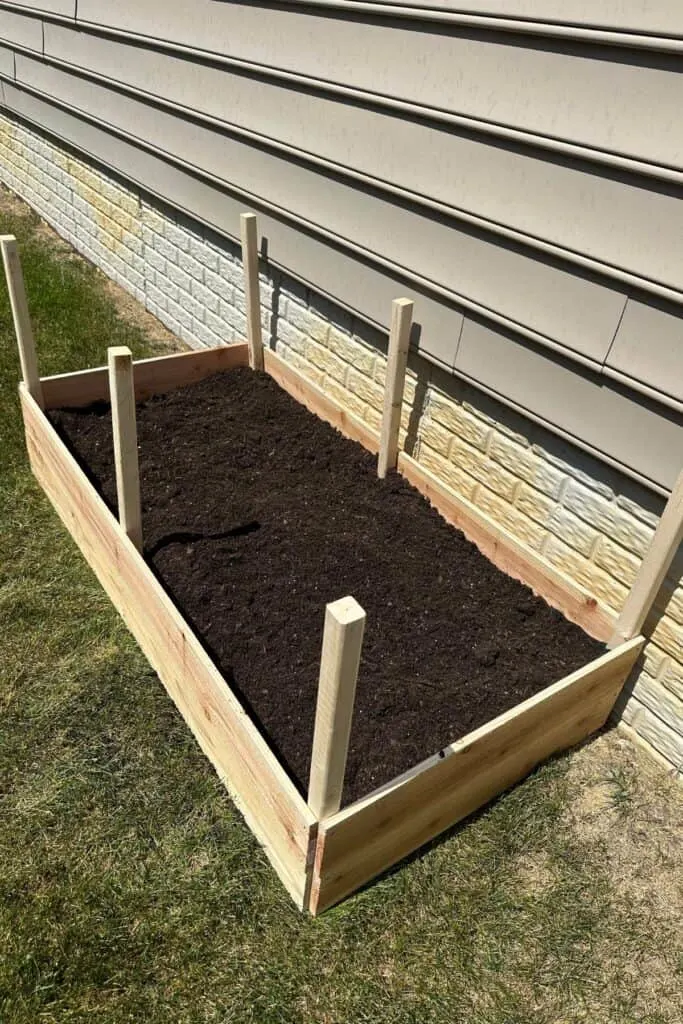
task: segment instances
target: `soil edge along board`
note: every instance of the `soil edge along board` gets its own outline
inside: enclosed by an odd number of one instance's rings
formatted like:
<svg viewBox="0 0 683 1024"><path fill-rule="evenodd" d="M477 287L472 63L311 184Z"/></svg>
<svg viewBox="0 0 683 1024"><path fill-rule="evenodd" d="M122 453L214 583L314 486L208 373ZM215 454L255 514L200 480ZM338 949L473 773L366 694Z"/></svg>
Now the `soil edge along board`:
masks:
<svg viewBox="0 0 683 1024"><path fill-rule="evenodd" d="M166 686L298 905L308 907L318 823L241 709L183 621L64 446L34 400L22 388L22 406L33 471ZM492 756L507 766L505 775L496 779L487 763L479 764L471 751L478 742L477 735L464 737L455 747L473 760L468 770L466 809L454 790L450 822L437 815L412 827L413 805L403 810L413 838L383 838L385 863L377 869L377 837L372 832L365 847L362 837L356 860L367 863L366 879L431 838L458 817L470 812L530 770L550 752L538 743L548 733L546 691L533 700L544 709L541 723L523 706L508 712L529 751L512 769L506 747ZM638 637L576 673L583 678L611 664L608 681L589 693L571 684L565 687L567 719L552 725L554 751L578 742L603 723L644 641ZM334 881L332 870L325 881L325 859L332 856L332 835L343 823L352 823L389 794L406 792L411 780L429 774L435 766L432 758L400 779L323 823L316 886L310 908L315 913L357 887L352 878ZM47 406L61 405L67 392L83 405L105 396L93 393L104 386L107 368L43 380ZM153 393L157 370L160 391L183 384L182 363L171 364L165 356L159 361L145 361L143 393ZM560 574L552 574L552 587L571 608L589 607L590 596L571 584L563 588ZM201 375L215 371L215 361L224 361L226 349L189 354L187 366ZM306 394L308 406L319 403L305 381L296 381L296 389ZM338 424L349 417L326 398L326 408ZM530 568L543 587L543 565L529 553ZM600 639L606 639L604 626L614 627L610 615L601 608ZM234 365L246 364L246 346L234 346ZM443 779L437 797L448 802L451 782ZM493 547L505 550L507 538L499 530ZM266 362L279 371L274 355L266 352ZM139 585L141 590L134 608L128 605ZM442 763L457 762L455 749ZM447 498L457 508L460 500L452 493ZM188 672L188 653L197 676ZM121 564L131 579L121 581ZM475 525L485 533L484 516ZM521 564L519 545L511 546Z"/></svg>

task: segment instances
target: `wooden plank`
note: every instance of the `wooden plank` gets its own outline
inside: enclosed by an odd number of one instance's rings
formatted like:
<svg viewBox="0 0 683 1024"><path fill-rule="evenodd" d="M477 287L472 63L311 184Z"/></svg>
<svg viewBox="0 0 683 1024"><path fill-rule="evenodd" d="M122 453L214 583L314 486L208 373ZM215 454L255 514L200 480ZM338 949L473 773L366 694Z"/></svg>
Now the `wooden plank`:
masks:
<svg viewBox="0 0 683 1024"><path fill-rule="evenodd" d="M44 405L44 397L39 375L35 343L27 302L23 274L16 239L13 235L2 235L0 239L4 266L24 384L28 392L42 409Z"/></svg>
<svg viewBox="0 0 683 1024"><path fill-rule="evenodd" d="M108 348L108 361L114 454L119 520L122 528L138 550L142 552L143 542L135 400L132 353L126 346Z"/></svg>
<svg viewBox="0 0 683 1024"><path fill-rule="evenodd" d="M259 270L257 219L254 213L243 213L240 218L243 265L245 280L247 330L249 353L249 364L252 369L263 370L264 365L261 320Z"/></svg>
<svg viewBox="0 0 683 1024"><path fill-rule="evenodd" d="M659 522L649 548L646 553L637 576L619 616L609 643L614 646L640 632L656 599L667 573L683 539L683 471L678 477Z"/></svg>
<svg viewBox="0 0 683 1024"><path fill-rule="evenodd" d="M396 468L398 453L400 423L412 323L414 303L405 297L393 301L392 316L388 350L383 412L378 460L378 478L383 479L389 470Z"/></svg>
<svg viewBox="0 0 683 1024"><path fill-rule="evenodd" d="M645 641L639 636L605 655L455 743L391 783L320 824L310 908L314 914L326 909L507 789L552 754L576 744L603 725Z"/></svg>
<svg viewBox="0 0 683 1024"><path fill-rule="evenodd" d="M327 605L326 610L310 774L308 804L318 820L327 817L340 810L356 688L366 617L364 610L352 597L345 597Z"/></svg>
<svg viewBox="0 0 683 1024"><path fill-rule="evenodd" d="M297 904L302 908L308 892L309 868L316 823L308 807L200 643L125 533L98 495L26 389L20 388L28 450L33 472L180 711Z"/></svg>
<svg viewBox="0 0 683 1024"><path fill-rule="evenodd" d="M156 394L160 394L197 382L215 373L241 366L248 366L248 348L245 342L231 345L179 353L135 361L135 371L134 376L136 401L142 401ZM98 401L109 401L108 367L101 367L42 378L42 385L46 409L83 407Z"/></svg>
<svg viewBox="0 0 683 1024"><path fill-rule="evenodd" d="M491 562L508 575L521 581L567 618L577 624L595 639L606 642L612 634L616 617L611 611L603 606L586 590L546 562L472 504L457 494L430 472L404 453L400 453L398 461L398 471L425 496L447 521L461 530Z"/></svg>
<svg viewBox="0 0 683 1024"><path fill-rule="evenodd" d="M355 415L344 409L315 385L304 378L285 363L283 359L274 352L266 349L264 353L265 370L271 375L282 388L322 419L329 423L342 433L345 437L358 442L370 452L377 454L379 447L378 435Z"/></svg>

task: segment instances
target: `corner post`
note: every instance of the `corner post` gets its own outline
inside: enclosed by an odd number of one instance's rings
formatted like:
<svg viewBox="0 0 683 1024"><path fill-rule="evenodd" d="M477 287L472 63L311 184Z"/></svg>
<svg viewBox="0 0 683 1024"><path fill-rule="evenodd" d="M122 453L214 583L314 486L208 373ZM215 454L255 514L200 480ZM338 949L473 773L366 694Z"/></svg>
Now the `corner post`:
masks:
<svg viewBox="0 0 683 1024"><path fill-rule="evenodd" d="M2 235L0 239L0 244L9 294L24 384L28 392L42 409L44 405L43 391L39 375L34 337L27 302L23 274L16 239L13 235Z"/></svg>
<svg viewBox="0 0 683 1024"><path fill-rule="evenodd" d="M117 489L119 520L123 529L138 550L142 551L142 526L135 401L132 354L126 346L108 348L108 362Z"/></svg>
<svg viewBox="0 0 683 1024"><path fill-rule="evenodd" d="M637 576L618 618L608 646L612 648L636 636L640 633L683 538L683 471L678 477L661 517L649 548L646 553Z"/></svg>
<svg viewBox="0 0 683 1024"><path fill-rule="evenodd" d="M252 369L263 370L264 362L261 323L257 220L256 215L252 213L243 213L240 218L243 266L244 271L247 315L247 336L249 352L249 362Z"/></svg>
<svg viewBox="0 0 683 1024"><path fill-rule="evenodd" d="M319 820L336 813L340 808L346 764L356 687L366 616L365 612L353 597L345 597L326 606L322 652L308 796L308 805Z"/></svg>
<svg viewBox="0 0 683 1024"><path fill-rule="evenodd" d="M377 472L380 479L384 479L388 471L397 466L399 432L414 303L406 298L395 299L392 305L392 317L388 351L386 379Z"/></svg>

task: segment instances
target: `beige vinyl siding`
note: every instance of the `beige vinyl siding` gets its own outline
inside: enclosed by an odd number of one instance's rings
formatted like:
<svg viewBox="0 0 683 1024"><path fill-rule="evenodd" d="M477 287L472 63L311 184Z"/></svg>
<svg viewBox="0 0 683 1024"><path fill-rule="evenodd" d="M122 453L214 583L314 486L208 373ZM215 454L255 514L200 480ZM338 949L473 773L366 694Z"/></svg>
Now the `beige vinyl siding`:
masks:
<svg viewBox="0 0 683 1024"><path fill-rule="evenodd" d="M77 3L11 4L0 0L0 60L4 105L212 227L234 238L239 210L252 206L260 213L270 261L374 325L386 328L390 298L405 291L417 300L418 348L424 356L662 491L673 484L683 448L683 136L677 126L683 102L683 53L674 53L683 18L678 3L610 2L599 7L576 0L562 4L507 0L469 4L466 13L449 4L390 6L380 3L243 3L81 0ZM612 36L651 32L651 45L625 46Z"/></svg>

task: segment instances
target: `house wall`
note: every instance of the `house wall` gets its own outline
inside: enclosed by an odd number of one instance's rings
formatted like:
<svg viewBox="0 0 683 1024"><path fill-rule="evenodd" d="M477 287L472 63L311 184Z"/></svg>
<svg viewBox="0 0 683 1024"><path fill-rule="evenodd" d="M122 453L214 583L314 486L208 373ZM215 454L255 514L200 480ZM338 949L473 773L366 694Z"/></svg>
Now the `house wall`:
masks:
<svg viewBox="0 0 683 1024"><path fill-rule="evenodd" d="M402 293L415 299L419 341L412 355L404 440L421 462L617 611L621 606L678 469L683 448L681 140L676 130L683 28L677 3L618 2L596 22L589 3L479 2L461 16L448 4L410 5L408 17L388 16L387 4L251 3L69 2L0 2L0 103L3 108L0 176L77 246L190 344L212 344L244 334L244 305L237 235L239 211L255 208L264 240L264 324L282 355L372 425L378 424L390 301ZM679 569L673 569L653 622L647 660L622 717L670 763L683 764L683 599Z"/></svg>

